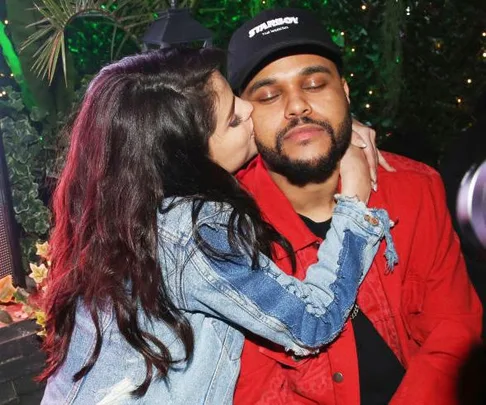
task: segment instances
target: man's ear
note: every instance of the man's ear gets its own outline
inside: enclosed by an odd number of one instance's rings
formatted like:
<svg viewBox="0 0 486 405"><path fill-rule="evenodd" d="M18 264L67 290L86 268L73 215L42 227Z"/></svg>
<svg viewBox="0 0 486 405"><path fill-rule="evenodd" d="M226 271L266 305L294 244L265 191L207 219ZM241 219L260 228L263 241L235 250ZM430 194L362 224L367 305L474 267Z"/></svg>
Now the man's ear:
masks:
<svg viewBox="0 0 486 405"><path fill-rule="evenodd" d="M350 104L349 87L347 82L343 77L342 80L342 85L347 98L348 104Z"/></svg>

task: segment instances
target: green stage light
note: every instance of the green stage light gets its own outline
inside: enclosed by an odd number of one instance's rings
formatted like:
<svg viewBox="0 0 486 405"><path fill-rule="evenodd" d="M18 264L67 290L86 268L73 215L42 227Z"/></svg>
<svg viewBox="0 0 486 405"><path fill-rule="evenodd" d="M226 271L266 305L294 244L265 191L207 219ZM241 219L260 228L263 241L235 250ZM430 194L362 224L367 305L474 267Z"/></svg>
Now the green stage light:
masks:
<svg viewBox="0 0 486 405"><path fill-rule="evenodd" d="M21 90L23 96L23 100L25 104L30 110L34 105L34 101L25 81L20 61L10 40L5 30L5 23L0 21L0 45L4 58Z"/></svg>

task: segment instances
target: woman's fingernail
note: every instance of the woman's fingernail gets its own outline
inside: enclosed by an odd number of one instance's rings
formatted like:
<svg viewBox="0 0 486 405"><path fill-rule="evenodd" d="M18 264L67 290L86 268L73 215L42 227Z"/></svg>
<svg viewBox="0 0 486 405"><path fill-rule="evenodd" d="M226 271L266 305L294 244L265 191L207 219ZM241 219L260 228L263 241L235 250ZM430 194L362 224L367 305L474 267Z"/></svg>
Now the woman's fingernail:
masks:
<svg viewBox="0 0 486 405"><path fill-rule="evenodd" d="M374 192L377 192L378 189L377 184L376 182L372 182L372 188Z"/></svg>

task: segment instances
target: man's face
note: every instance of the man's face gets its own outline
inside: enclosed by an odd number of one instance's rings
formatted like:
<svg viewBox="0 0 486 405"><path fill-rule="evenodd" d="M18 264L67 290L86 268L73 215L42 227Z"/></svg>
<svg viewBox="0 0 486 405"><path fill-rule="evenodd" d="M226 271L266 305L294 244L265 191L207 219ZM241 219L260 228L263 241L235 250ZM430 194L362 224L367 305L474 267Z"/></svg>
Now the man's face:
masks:
<svg viewBox="0 0 486 405"><path fill-rule="evenodd" d="M304 54L284 57L273 62L263 68L250 82L242 94L242 98L250 101L254 107L252 118L254 122L255 138L258 149L270 170L283 175L293 184L301 186L310 183L319 183L325 181L333 173L349 144L351 136L351 117L349 112L348 89L346 82L341 78L334 63L323 57L311 54Z"/></svg>

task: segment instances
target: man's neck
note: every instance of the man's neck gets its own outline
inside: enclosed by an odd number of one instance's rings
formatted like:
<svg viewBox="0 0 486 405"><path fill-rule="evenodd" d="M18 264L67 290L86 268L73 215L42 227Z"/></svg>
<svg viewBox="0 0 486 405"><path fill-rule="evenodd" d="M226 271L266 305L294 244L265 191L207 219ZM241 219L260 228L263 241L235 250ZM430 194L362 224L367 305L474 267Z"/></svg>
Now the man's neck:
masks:
<svg viewBox="0 0 486 405"><path fill-rule="evenodd" d="M333 173L329 179L322 183L312 183L302 187L296 186L290 183L287 178L279 174L269 170L270 176L287 198L297 213L311 219L315 222L324 222L330 218L335 205L334 196L337 191L339 178L339 171L337 170Z"/></svg>

